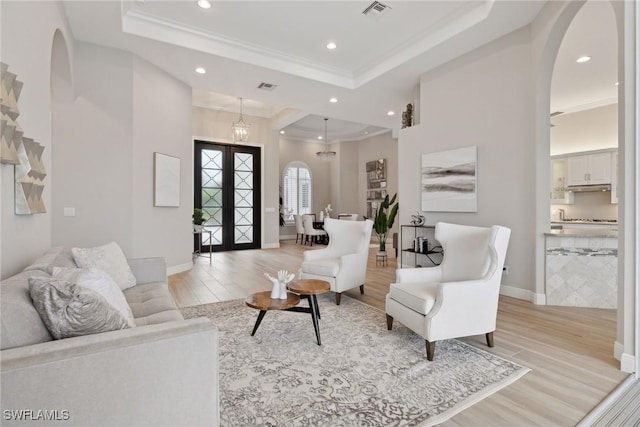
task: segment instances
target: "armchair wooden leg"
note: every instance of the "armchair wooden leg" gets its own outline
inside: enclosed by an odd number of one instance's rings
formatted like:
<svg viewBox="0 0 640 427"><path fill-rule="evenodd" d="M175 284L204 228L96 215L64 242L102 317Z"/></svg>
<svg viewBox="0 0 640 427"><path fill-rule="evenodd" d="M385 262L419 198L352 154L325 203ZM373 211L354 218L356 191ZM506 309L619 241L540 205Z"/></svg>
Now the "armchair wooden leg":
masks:
<svg viewBox="0 0 640 427"><path fill-rule="evenodd" d="M360 293L363 294L364 294L364 285L360 285Z"/></svg>
<svg viewBox="0 0 640 427"><path fill-rule="evenodd" d="M340 305L341 299L341 293L336 293L336 305Z"/></svg>
<svg viewBox="0 0 640 427"><path fill-rule="evenodd" d="M493 332L490 332L485 334L488 347L494 347L494 339Z"/></svg>
<svg viewBox="0 0 640 427"><path fill-rule="evenodd" d="M387 314L386 315L387 329L390 330L392 330L393 321L393 317Z"/></svg>
<svg viewBox="0 0 640 427"><path fill-rule="evenodd" d="M426 340L425 340L427 356L427 358L429 361L433 361L434 357L435 349L435 340L434 342L430 342Z"/></svg>

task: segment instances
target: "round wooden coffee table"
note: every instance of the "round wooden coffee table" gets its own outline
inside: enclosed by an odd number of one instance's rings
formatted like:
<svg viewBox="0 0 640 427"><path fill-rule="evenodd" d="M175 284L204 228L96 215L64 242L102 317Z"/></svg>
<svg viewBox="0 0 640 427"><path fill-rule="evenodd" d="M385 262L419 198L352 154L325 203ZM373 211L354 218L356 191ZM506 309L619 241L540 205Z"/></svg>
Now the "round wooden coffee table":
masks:
<svg viewBox="0 0 640 427"><path fill-rule="evenodd" d="M316 335L318 345L321 345L321 341L318 322L320 318L320 314L316 295L323 294L330 291L330 286L328 282L314 279L300 279L292 282L288 284L288 289L304 298L308 299L309 303L309 308L299 307L292 308L291 310L311 313L313 323Z"/></svg>
<svg viewBox="0 0 640 427"><path fill-rule="evenodd" d="M260 310L257 320L252 331L251 336L254 336L266 312L270 310L287 310L296 306L300 301L300 297L294 293L288 292L286 300L282 299L271 299L271 291L265 291L261 292L255 293L245 299L245 304L252 308Z"/></svg>

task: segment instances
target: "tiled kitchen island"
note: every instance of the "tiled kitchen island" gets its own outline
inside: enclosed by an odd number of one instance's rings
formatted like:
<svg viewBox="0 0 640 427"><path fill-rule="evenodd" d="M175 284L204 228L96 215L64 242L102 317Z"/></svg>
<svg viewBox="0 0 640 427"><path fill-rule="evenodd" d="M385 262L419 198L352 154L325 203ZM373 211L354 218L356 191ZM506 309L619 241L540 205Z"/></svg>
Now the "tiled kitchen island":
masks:
<svg viewBox="0 0 640 427"><path fill-rule="evenodd" d="M617 308L617 230L595 228L593 229L576 229L554 230L545 234L546 239L546 305L601 308Z"/></svg>

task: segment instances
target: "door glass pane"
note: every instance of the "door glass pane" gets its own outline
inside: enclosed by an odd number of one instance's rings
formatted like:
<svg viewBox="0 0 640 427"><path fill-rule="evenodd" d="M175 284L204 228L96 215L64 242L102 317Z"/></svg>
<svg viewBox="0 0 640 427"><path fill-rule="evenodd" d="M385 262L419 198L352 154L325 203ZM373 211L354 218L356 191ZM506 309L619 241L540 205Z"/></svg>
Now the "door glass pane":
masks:
<svg viewBox="0 0 640 427"><path fill-rule="evenodd" d="M235 153L234 160L234 243L253 243L253 218L254 214L253 209L253 155L249 153Z"/></svg>
<svg viewBox="0 0 640 427"><path fill-rule="evenodd" d="M222 199L223 183L223 176L222 172L223 164L223 154L222 150L204 149L201 152L201 175L202 181L201 190L202 206L206 228L212 231L211 241L209 241L209 233L201 233L202 245L218 245L222 244L223 207Z"/></svg>

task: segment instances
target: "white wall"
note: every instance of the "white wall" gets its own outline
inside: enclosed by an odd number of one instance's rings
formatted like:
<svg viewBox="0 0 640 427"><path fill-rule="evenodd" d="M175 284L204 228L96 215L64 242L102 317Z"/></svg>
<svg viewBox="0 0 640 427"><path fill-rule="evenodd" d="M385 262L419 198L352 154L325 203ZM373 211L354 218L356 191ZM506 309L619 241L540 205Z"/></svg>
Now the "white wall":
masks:
<svg viewBox="0 0 640 427"><path fill-rule="evenodd" d="M550 119L554 126L550 130L550 155L555 155L618 147L618 103L562 115Z"/></svg>
<svg viewBox="0 0 640 427"><path fill-rule="evenodd" d="M150 64L140 59L133 57L133 125L132 176L133 180L132 195L132 219L133 241L132 254L137 257L152 256L161 254L165 256L168 266L181 270L191 266L191 256L193 241L191 222L193 203L193 172L191 126L191 88ZM154 207L154 167L153 163L154 151L180 158L180 207Z"/></svg>
<svg viewBox="0 0 640 427"><path fill-rule="evenodd" d="M51 205L55 172L52 167L51 157L54 150L51 140L51 94L50 77L52 44L55 30L60 28L65 38L69 56L73 60L74 55L71 34L60 5L53 2L0 2L1 14L1 37L0 60L9 65L9 71L15 73L24 85L19 101L20 116L17 121L23 129L25 136L33 138L44 147L43 159L48 175L44 181L45 188L43 198L48 214L14 215L14 167L9 165L0 165L1 196L0 209L1 222L0 235L1 256L0 265L0 277L4 278L18 272L51 246Z"/></svg>
<svg viewBox="0 0 640 427"><path fill-rule="evenodd" d="M124 52L79 42L75 48L76 102L54 104L54 115L59 119L56 125L56 138L58 142L53 155L53 163L56 173L53 180L54 194L52 209L53 226L52 243L56 246L75 246L88 247L115 241L120 245L127 256L133 256L132 197L133 181L132 144L132 55ZM75 217L63 217L63 207L75 208Z"/></svg>
<svg viewBox="0 0 640 427"><path fill-rule="evenodd" d="M533 112L532 67L530 45L530 28L526 27L421 76L421 112L420 125L400 130L398 145L400 218L402 224L408 224L411 215L421 209L420 196L420 171L422 154L475 145L478 149L478 208L476 213L459 213L425 212L426 224L443 221L483 226L498 224L510 227L512 231L506 263L509 267L509 276L503 278L503 284L527 290L534 291L534 257L531 250L533 245L535 210L534 185L535 177Z"/></svg>
<svg viewBox="0 0 640 427"><path fill-rule="evenodd" d="M56 128L56 139L60 142L54 153L53 162L57 172L54 182L53 223L53 246L95 246L116 240L128 257L164 256L171 272L190 268L192 247L191 220L192 206L191 114L191 89L157 68L125 52L86 43L77 43L76 48L76 102L55 104L55 116L60 118L60 126ZM153 207L153 155L155 151L181 158L181 199L179 208ZM77 214L73 217L64 217L63 207L74 207Z"/></svg>
<svg viewBox="0 0 640 427"><path fill-rule="evenodd" d="M279 176L280 167L279 152L279 132L271 127L270 120L260 117L244 115L244 119L250 126L250 132L249 141L243 145L258 146L262 148L262 197L262 248L279 247L279 187L281 180ZM232 123L238 120L239 114L197 107L192 107L192 139L199 139L222 143L232 143L232 134L231 127Z"/></svg>

